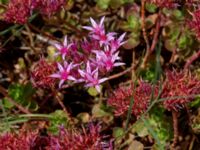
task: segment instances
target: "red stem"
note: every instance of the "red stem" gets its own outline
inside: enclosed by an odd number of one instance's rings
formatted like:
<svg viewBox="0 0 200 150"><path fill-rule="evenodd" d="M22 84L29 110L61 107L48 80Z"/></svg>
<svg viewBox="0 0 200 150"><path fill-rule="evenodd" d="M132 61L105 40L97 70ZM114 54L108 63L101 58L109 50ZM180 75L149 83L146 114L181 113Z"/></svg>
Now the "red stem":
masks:
<svg viewBox="0 0 200 150"><path fill-rule="evenodd" d="M174 135L172 147L174 148L176 145L178 141L178 134L179 136L178 127L178 113L176 111L172 111L173 123Z"/></svg>
<svg viewBox="0 0 200 150"><path fill-rule="evenodd" d="M200 57L200 50L199 50L190 57L188 59L184 67L184 69L188 69L191 64L197 59Z"/></svg>

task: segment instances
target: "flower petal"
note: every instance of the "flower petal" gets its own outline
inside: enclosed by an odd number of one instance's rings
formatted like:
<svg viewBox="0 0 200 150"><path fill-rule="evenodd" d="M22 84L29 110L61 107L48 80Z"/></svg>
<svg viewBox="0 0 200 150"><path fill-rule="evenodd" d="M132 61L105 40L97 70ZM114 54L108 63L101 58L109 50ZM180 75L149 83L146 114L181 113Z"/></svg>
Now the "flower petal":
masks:
<svg viewBox="0 0 200 150"><path fill-rule="evenodd" d="M107 80L109 79L107 78L103 78L99 80L99 84L100 84L106 81Z"/></svg>
<svg viewBox="0 0 200 150"><path fill-rule="evenodd" d="M72 76L68 76L69 81L70 80L75 81L77 80Z"/></svg>
<svg viewBox="0 0 200 150"><path fill-rule="evenodd" d="M60 80L59 84L59 88L61 88L63 84L65 81L66 80Z"/></svg>
<svg viewBox="0 0 200 150"><path fill-rule="evenodd" d="M91 31L93 31L93 28L89 26L84 26L81 28Z"/></svg>
<svg viewBox="0 0 200 150"><path fill-rule="evenodd" d="M103 16L100 21L100 26L104 26L103 25L105 19L105 16Z"/></svg>
<svg viewBox="0 0 200 150"><path fill-rule="evenodd" d="M60 72L63 72L64 70L63 66L59 63L57 63L58 68Z"/></svg>
<svg viewBox="0 0 200 150"><path fill-rule="evenodd" d="M114 63L115 68L117 66L121 66L126 64L124 63L116 62L118 63Z"/></svg>
<svg viewBox="0 0 200 150"><path fill-rule="evenodd" d="M99 94L101 91L100 85L96 85L95 88Z"/></svg>
<svg viewBox="0 0 200 150"><path fill-rule="evenodd" d="M58 43L54 43L53 46L59 50L62 49L62 45Z"/></svg>
<svg viewBox="0 0 200 150"><path fill-rule="evenodd" d="M83 77L85 77L85 72L79 69L78 70L79 74Z"/></svg>
<svg viewBox="0 0 200 150"><path fill-rule="evenodd" d="M93 27L97 27L97 24L94 20L94 19L90 17L90 21Z"/></svg>
<svg viewBox="0 0 200 150"><path fill-rule="evenodd" d="M67 47L68 42L67 41L67 36L64 37L64 42L63 43L64 47Z"/></svg>
<svg viewBox="0 0 200 150"><path fill-rule="evenodd" d="M91 70L90 63L91 62L87 61L86 71L87 73L91 73Z"/></svg>
<svg viewBox="0 0 200 150"><path fill-rule="evenodd" d="M57 73L53 74L52 74L48 77L57 78L61 78L61 75Z"/></svg>

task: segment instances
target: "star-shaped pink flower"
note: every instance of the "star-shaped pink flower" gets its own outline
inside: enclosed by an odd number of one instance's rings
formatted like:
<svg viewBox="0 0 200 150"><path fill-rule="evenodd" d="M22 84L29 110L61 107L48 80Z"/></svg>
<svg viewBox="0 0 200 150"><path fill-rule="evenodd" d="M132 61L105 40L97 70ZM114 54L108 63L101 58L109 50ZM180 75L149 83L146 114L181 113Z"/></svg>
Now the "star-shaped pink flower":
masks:
<svg viewBox="0 0 200 150"><path fill-rule="evenodd" d="M68 64L65 60L64 65L63 67L60 63L57 63L57 64L59 71L56 73L49 76L51 77L60 79L59 86L59 88L61 88L65 81L69 80L73 81L77 81L76 80L70 73L71 73L71 69L72 69L78 65L73 65L73 63Z"/></svg>
<svg viewBox="0 0 200 150"><path fill-rule="evenodd" d="M64 38L64 40L62 44L58 43L54 43L53 46L55 46L57 48L58 52L55 53L55 56L61 55L64 61L67 54L68 55L70 51L70 49L73 44L73 43L68 44L67 37L66 35Z"/></svg>
<svg viewBox="0 0 200 150"><path fill-rule="evenodd" d="M97 67L96 69L92 71L91 69L91 65L89 61L87 63L86 69L85 71L78 69L80 70L78 70L81 76L86 83L86 87L95 87L98 92L100 92L101 91L100 86L100 84L106 81L108 79L106 78L99 79L98 74L99 74L98 69Z"/></svg>

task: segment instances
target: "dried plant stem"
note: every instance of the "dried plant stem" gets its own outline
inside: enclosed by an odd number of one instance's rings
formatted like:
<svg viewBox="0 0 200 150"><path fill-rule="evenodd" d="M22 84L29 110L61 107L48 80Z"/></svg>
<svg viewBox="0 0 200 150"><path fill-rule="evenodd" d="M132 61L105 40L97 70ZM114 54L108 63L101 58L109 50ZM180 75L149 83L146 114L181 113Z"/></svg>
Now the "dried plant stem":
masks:
<svg viewBox="0 0 200 150"><path fill-rule="evenodd" d="M200 57L200 50L197 51L197 52L193 54L190 58L188 58L186 63L184 67L184 69L188 69L191 64L197 59Z"/></svg>
<svg viewBox="0 0 200 150"><path fill-rule="evenodd" d="M158 39L158 37L160 29L161 16L161 12L159 10L158 15L156 22L156 25L154 33L153 40L151 45L150 52L153 52L156 46Z"/></svg>
<svg viewBox="0 0 200 150"><path fill-rule="evenodd" d="M80 36L77 37L81 38L87 35L88 34L81 31L81 30L76 27L78 26L73 25L67 21L62 19L62 18L59 17L58 20L59 18L58 22L59 20L60 24L64 24L69 28L75 32Z"/></svg>
<svg viewBox="0 0 200 150"><path fill-rule="evenodd" d="M62 108L63 110L66 114L69 120L70 119L71 121L71 116L64 104L61 99L59 95L57 93L59 92L55 91L57 92L54 92L55 98L59 104Z"/></svg>
<svg viewBox="0 0 200 150"><path fill-rule="evenodd" d="M34 47L34 42L32 34L30 28L26 25L25 24L25 28L27 31L27 35L28 35L31 47Z"/></svg>
<svg viewBox="0 0 200 150"><path fill-rule="evenodd" d="M31 112L27 109L25 108L21 105L16 102L11 98L9 96L5 88L0 85L0 93L4 96L5 96L8 101L14 105L22 112L27 114L31 114Z"/></svg>
<svg viewBox="0 0 200 150"><path fill-rule="evenodd" d="M141 0L141 15L142 29L143 36L146 43L146 51L149 51L150 47L149 42L146 31L145 26L146 26L145 19L145 0Z"/></svg>
<svg viewBox="0 0 200 150"><path fill-rule="evenodd" d="M188 150L193 150L194 143L196 138L195 135L193 135L189 146Z"/></svg>
<svg viewBox="0 0 200 150"><path fill-rule="evenodd" d="M0 4L0 7L6 9L8 7L6 5L2 4Z"/></svg>
<svg viewBox="0 0 200 150"><path fill-rule="evenodd" d="M60 41L58 39L51 35L41 30L33 25L29 23L27 23L29 28L47 37L52 40Z"/></svg>
<svg viewBox="0 0 200 150"><path fill-rule="evenodd" d="M158 15L156 22L156 25L153 38L152 43L150 48L149 43L145 29L145 21L146 20L142 19L142 24L143 24L142 28L144 39L147 39L145 40L146 42L146 46L147 44L146 48L146 52L145 55L143 59L143 64L142 62L141 66L143 69L146 65L148 59L150 55L154 50L158 41L158 37L160 29L160 28L161 13L159 10ZM142 18L144 18L143 16Z"/></svg>
<svg viewBox="0 0 200 150"><path fill-rule="evenodd" d="M132 71L133 70L135 66L132 65L132 66L121 72L110 76L109 75L108 80L111 80L119 77L127 73Z"/></svg>
<svg viewBox="0 0 200 150"><path fill-rule="evenodd" d="M173 122L174 136L172 145L173 149L176 145L178 141L178 134L179 136L178 127L178 112L174 111L172 111Z"/></svg>

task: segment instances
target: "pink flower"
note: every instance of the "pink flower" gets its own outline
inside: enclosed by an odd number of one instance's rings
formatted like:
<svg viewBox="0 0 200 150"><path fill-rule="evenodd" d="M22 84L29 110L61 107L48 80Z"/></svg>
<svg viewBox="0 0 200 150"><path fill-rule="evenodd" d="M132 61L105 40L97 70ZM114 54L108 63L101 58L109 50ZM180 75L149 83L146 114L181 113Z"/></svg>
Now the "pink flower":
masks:
<svg viewBox="0 0 200 150"><path fill-rule="evenodd" d="M104 45L109 45L109 42L113 40L114 40L114 35L116 35L116 33L115 32L111 32L107 34L105 34L105 32L100 33L102 34L95 34L91 35L92 38L96 40L98 40L98 41L101 47L104 43Z"/></svg>
<svg viewBox="0 0 200 150"><path fill-rule="evenodd" d="M54 55L57 56L60 54L62 55L63 61L65 59L66 55L69 55L70 49L73 44L73 43L68 44L67 40L67 36L65 36L63 43L63 44L56 43L52 45L55 46L58 50L58 52Z"/></svg>
<svg viewBox="0 0 200 150"><path fill-rule="evenodd" d="M91 33L97 34L98 35L102 35L100 34L105 33L103 22L104 22L105 17L102 17L99 24L96 23L93 19L94 18L90 18L90 21L92 25L92 27L90 26L83 26L84 29L91 31Z"/></svg>
<svg viewBox="0 0 200 150"><path fill-rule="evenodd" d="M115 39L111 41L110 45L111 49L115 51L116 50L122 45L127 42L122 40L124 39L124 38L126 34L127 33L124 33L117 39Z"/></svg>
<svg viewBox="0 0 200 150"><path fill-rule="evenodd" d="M107 72L108 71L109 71L113 69L113 67L115 67L120 66L125 64L121 62L115 62L121 59L120 58L118 55L119 55L119 51L114 53L113 52L111 49L109 51L108 47L103 48L105 49L105 51L101 51L95 50L94 52L96 55L96 62L99 66L101 68L105 68Z"/></svg>
<svg viewBox="0 0 200 150"><path fill-rule="evenodd" d="M91 69L91 65L89 61L87 63L86 70L84 71L80 70L80 69L78 70L82 78L83 76L83 79L82 80L86 82L86 87L95 87L98 92L100 92L100 84L107 80L107 78L105 78L99 79L98 74L99 74L98 69L97 67L96 69L92 71Z"/></svg>
<svg viewBox="0 0 200 150"><path fill-rule="evenodd" d="M72 69L78 65L73 65L73 63L68 64L65 60L64 62L64 66L63 66L59 63L57 63L57 65L59 70L60 71L54 74L50 75L50 77L57 78L61 79L60 80L59 84L59 88L61 87L66 80L76 81L76 79L69 73L71 73L71 69Z"/></svg>
<svg viewBox="0 0 200 150"><path fill-rule="evenodd" d="M100 48L99 43L98 41L91 41L93 42L86 40L88 39L84 39L83 43L82 41L81 43L81 47L83 51L83 53L87 54L85 55L91 55L89 54L93 51L91 50L98 49Z"/></svg>

